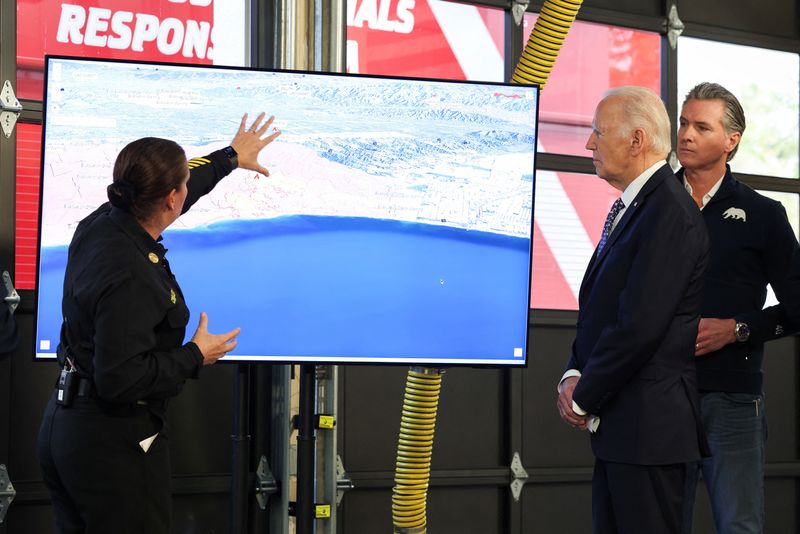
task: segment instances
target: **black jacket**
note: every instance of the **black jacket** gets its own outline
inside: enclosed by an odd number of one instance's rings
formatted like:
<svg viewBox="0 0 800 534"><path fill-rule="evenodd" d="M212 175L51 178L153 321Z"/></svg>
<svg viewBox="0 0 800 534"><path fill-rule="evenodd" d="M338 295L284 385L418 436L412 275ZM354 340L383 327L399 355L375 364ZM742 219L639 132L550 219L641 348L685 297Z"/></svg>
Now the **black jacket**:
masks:
<svg viewBox="0 0 800 534"><path fill-rule="evenodd" d="M72 357L81 376L92 380L94 393L102 401L115 404L128 404L144 400L163 400L178 394L187 378L196 377L204 362L199 349L193 342L182 344L190 315L180 288L165 257L166 249L143 229L132 215L105 203L79 223L69 248L62 303L63 321L57 356L62 365L67 354ZM191 174L183 210L185 212L233 169L228 157L220 150L204 158L190 160Z"/></svg>
<svg viewBox="0 0 800 534"><path fill-rule="evenodd" d="M713 353L696 358L698 385L701 391L714 391L762 394L763 373L762 368L764 342L792 333L800 328L800 247L781 204L760 194L732 177L728 166L719 189L702 210L711 243L710 263L706 273L703 295L702 318L734 318L749 325L751 333L748 341L732 343ZM772 287L780 304L763 309L769 283ZM676 174L683 184L684 173L683 168Z"/></svg>

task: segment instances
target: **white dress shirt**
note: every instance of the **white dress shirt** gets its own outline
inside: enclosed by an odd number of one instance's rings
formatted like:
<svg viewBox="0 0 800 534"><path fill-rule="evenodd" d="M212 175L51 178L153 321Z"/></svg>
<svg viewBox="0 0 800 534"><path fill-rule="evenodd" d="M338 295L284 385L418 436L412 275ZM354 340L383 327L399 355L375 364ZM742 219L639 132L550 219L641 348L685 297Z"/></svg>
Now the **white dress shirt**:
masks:
<svg viewBox="0 0 800 534"><path fill-rule="evenodd" d="M707 193L703 196L702 200L702 204L700 207L701 211L705 206L713 197L716 193L720 187L725 176L724 174ZM691 197L693 189L690 183L686 179L684 174L683 182L685 188Z"/></svg>

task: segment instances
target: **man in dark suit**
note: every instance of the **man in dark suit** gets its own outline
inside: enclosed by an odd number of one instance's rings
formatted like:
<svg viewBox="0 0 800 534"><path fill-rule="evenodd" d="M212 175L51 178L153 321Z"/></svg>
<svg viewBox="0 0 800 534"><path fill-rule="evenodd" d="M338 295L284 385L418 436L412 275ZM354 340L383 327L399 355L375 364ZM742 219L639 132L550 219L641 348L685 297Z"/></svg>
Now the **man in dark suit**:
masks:
<svg viewBox="0 0 800 534"><path fill-rule="evenodd" d="M699 459L706 448L698 410L694 361L694 346L698 327L703 276L708 260L708 236L700 214L664 159L670 150L670 120L658 95L645 88L625 87L609 91L598 105L586 149L591 150L597 175L623 193L609 212L601 240L587 268L580 290L577 331L567 369L559 386L558 409L563 420L576 428L589 429L595 458L592 516L593 533L680 533L687 461Z"/></svg>

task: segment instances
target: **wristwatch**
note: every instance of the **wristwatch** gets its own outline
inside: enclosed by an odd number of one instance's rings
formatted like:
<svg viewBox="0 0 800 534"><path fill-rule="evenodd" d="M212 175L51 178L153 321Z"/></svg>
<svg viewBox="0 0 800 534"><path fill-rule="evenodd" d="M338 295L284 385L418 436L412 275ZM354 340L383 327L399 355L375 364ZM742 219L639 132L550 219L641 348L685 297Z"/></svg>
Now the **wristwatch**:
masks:
<svg viewBox="0 0 800 534"><path fill-rule="evenodd" d="M222 149L222 150L226 155L229 159L234 170L238 167L238 154L232 146L228 146Z"/></svg>
<svg viewBox="0 0 800 534"><path fill-rule="evenodd" d="M749 339L750 333L750 329L747 323L742 322L738 322L735 324L734 333L735 337L738 342L745 342Z"/></svg>

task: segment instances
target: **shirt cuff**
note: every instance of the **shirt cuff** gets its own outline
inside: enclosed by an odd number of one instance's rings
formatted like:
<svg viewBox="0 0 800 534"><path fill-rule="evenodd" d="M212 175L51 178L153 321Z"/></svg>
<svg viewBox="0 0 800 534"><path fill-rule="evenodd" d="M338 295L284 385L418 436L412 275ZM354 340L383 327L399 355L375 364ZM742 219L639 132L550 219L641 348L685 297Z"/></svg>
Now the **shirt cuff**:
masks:
<svg viewBox="0 0 800 534"><path fill-rule="evenodd" d="M596 433L600 423L600 417L595 415L589 415L587 419L587 430L592 434Z"/></svg>
<svg viewBox="0 0 800 534"><path fill-rule="evenodd" d="M558 384L557 388L557 392L560 393L561 391L561 383L568 378L575 376L579 377L581 376L581 372L579 370L575 369L568 369L564 374Z"/></svg>
<svg viewBox="0 0 800 534"><path fill-rule="evenodd" d="M573 400L572 404L572 408L575 413L580 416L588 415L586 414L588 413L584 410Z"/></svg>

